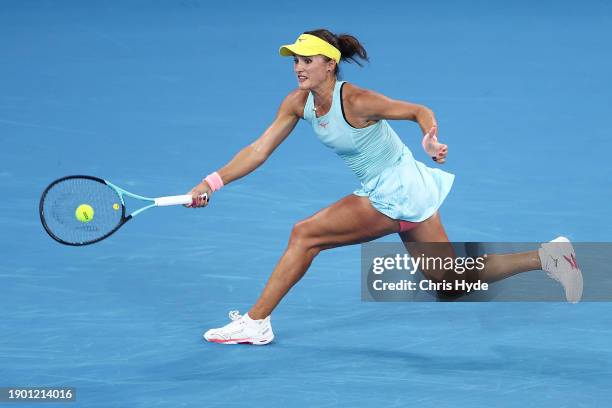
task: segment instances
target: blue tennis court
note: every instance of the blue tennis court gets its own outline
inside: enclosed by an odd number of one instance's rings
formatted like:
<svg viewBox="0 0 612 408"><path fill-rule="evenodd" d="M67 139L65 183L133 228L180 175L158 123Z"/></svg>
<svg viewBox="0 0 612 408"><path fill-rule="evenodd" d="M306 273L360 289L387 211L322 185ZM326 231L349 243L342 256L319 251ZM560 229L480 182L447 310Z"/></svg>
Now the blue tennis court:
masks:
<svg viewBox="0 0 612 408"><path fill-rule="evenodd" d="M293 224L352 192L360 183L302 122L261 169L218 192L206 209L169 208L149 211L100 244L77 248L58 245L43 232L38 215L38 200L47 183L66 174L92 174L135 192L155 196L185 193L206 174L219 168L266 129L285 95L296 86L291 60L278 57L278 46L294 41L300 32L321 27L354 34L364 43L372 61L363 68L344 64L342 78L392 97L427 105L437 113L441 141L450 145L446 169L457 178L440 214L453 241L502 242L544 242L562 234L579 243L612 241L610 138L612 5L603 1L588 1L579 7L572 1L513 2L451 1L413 2L231 2L169 1L111 2L4 1L0 6L0 184L4 197L0 204L2 262L0 266L0 387L76 387L77 402L45 406L122 407L265 406L510 407L603 407L612 405L612 307L607 302L494 302L366 303L360 299L360 246L325 251L272 315L277 338L270 347L222 346L203 342L202 332L226 323L228 310L249 310L286 245ZM394 127L419 161L428 160L420 145L421 134L415 123L393 122ZM380 241L399 241L395 235Z"/></svg>

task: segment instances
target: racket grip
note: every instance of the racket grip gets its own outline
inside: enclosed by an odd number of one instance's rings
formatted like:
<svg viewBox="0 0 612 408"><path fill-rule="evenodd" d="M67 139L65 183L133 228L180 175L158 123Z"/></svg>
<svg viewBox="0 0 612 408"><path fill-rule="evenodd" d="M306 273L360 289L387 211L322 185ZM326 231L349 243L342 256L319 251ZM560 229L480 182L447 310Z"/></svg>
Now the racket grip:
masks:
<svg viewBox="0 0 612 408"><path fill-rule="evenodd" d="M170 196L155 198L155 206L159 206L186 205L191 204L193 200L192 195L179 195L177 196Z"/></svg>

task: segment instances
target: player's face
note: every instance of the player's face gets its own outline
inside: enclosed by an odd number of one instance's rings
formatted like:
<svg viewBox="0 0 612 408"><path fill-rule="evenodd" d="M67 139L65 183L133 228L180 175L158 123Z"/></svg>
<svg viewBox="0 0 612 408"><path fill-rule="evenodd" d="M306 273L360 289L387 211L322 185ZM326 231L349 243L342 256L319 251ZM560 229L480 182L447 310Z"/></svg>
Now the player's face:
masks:
<svg viewBox="0 0 612 408"><path fill-rule="evenodd" d="M335 61L326 61L326 58L320 55L312 56L304 56L294 55L294 71L297 77L299 88L304 90L316 88L333 74L335 66Z"/></svg>

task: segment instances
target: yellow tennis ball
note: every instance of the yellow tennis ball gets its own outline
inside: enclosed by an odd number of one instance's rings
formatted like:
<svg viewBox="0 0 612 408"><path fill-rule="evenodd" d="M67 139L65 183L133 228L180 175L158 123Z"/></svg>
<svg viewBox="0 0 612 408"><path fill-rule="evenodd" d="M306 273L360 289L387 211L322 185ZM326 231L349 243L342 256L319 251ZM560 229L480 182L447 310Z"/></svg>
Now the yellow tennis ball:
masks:
<svg viewBox="0 0 612 408"><path fill-rule="evenodd" d="M121 208L119 204L118 203L114 203L113 205L113 209L116 211L120 209Z"/></svg>
<svg viewBox="0 0 612 408"><path fill-rule="evenodd" d="M94 216L94 211L92 207L90 205L86 204L82 204L77 207L77 208L75 212L75 216L77 220L83 223L91 222Z"/></svg>

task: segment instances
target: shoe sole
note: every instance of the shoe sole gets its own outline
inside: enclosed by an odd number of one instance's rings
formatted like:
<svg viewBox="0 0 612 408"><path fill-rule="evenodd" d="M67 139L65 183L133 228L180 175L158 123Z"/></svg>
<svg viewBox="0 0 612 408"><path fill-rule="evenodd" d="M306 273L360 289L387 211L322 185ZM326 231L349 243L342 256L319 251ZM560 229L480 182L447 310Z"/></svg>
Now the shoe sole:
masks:
<svg viewBox="0 0 612 408"><path fill-rule="evenodd" d="M219 344L241 344L260 345L264 345L268 344L273 341L274 338L261 340L252 339L248 338L242 339L224 340L220 339L208 339L204 338L206 341Z"/></svg>

